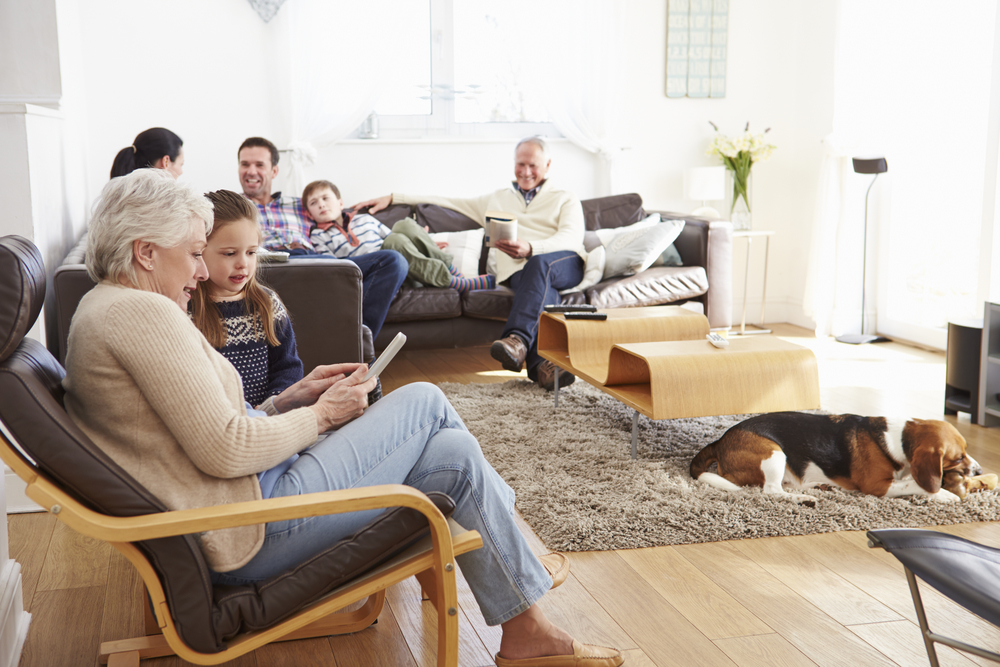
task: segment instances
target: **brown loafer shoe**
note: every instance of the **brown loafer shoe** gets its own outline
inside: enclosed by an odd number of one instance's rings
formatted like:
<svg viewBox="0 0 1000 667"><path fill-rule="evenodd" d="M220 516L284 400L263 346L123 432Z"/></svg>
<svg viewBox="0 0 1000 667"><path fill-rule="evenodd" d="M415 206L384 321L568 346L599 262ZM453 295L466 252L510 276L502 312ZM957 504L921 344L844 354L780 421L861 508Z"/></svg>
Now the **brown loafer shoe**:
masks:
<svg viewBox="0 0 1000 667"><path fill-rule="evenodd" d="M623 664L624 658L618 649L600 646L584 644L573 640L573 655L548 656L515 660L511 660L495 655L495 662L498 667L617 667Z"/></svg>
<svg viewBox="0 0 1000 667"><path fill-rule="evenodd" d="M527 352L527 347L524 341L518 335L512 334L504 338L496 341L491 346L491 357L500 362L505 370L516 373L521 371Z"/></svg>
<svg viewBox="0 0 1000 667"><path fill-rule="evenodd" d="M554 589L563 583L568 576L570 569L570 563L568 558L562 553L555 552L537 557L553 581L551 588Z"/></svg>
<svg viewBox="0 0 1000 667"><path fill-rule="evenodd" d="M550 361L545 360L536 368L536 382L547 391L553 391L555 384L555 377L558 372L559 384L560 387L566 387L573 383L576 379L574 375L565 370L558 367Z"/></svg>

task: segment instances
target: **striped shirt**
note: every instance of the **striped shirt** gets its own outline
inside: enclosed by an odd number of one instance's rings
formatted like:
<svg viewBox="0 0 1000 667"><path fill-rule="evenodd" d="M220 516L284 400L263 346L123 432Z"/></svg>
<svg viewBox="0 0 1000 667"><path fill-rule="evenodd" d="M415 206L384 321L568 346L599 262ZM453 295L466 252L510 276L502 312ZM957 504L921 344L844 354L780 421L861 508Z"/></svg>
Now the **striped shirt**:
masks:
<svg viewBox="0 0 1000 667"><path fill-rule="evenodd" d="M324 254L331 254L339 258L349 258L381 250L384 238L392 231L376 218L367 214L359 214L349 218L348 229L354 239L344 234L339 225L332 225L325 230L321 229L317 226L312 229L310 236L311 243L317 252ZM345 218L349 217L345 212Z"/></svg>

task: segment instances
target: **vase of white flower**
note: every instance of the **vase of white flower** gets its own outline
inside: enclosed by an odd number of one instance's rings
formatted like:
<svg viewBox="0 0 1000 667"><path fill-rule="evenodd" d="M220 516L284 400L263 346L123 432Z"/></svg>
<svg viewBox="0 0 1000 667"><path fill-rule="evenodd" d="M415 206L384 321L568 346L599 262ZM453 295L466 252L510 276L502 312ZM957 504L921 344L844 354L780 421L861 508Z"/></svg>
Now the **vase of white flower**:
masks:
<svg viewBox="0 0 1000 667"><path fill-rule="evenodd" d="M727 187L726 208L729 212L729 216L735 230L750 230L752 226L753 178L751 173L745 174L745 182L737 183L738 176L736 171L727 168Z"/></svg>
<svg viewBox="0 0 1000 667"><path fill-rule="evenodd" d="M730 138L720 133L717 126L709 120L716 133L706 154L719 157L726 168L730 183L728 200L730 217L735 230L751 229L752 207L752 177L751 173L753 164L767 159L776 147L764 141L764 135L771 130L767 128L763 133L751 133L747 124L742 134L734 138Z"/></svg>

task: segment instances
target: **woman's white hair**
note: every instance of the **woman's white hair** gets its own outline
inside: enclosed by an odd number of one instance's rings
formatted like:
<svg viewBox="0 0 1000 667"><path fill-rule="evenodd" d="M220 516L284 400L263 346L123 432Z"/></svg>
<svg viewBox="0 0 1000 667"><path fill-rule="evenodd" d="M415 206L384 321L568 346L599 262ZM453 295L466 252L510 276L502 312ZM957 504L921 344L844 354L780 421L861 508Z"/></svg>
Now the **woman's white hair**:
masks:
<svg viewBox="0 0 1000 667"><path fill-rule="evenodd" d="M193 224L204 223L206 235L211 233L213 222L213 207L209 200L176 181L166 170L144 168L111 180L104 188L94 210L88 233L86 264L88 273L95 282L107 279L118 283L122 277L135 284L136 276L132 263L134 242L142 240L167 248L179 246L190 235Z"/></svg>

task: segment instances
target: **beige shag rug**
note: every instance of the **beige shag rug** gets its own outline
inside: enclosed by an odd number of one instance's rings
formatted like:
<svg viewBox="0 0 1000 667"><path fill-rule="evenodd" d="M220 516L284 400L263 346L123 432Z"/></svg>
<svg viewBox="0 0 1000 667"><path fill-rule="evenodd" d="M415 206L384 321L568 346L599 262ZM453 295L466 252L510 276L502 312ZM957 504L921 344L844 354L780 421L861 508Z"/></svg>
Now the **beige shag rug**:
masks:
<svg viewBox="0 0 1000 667"><path fill-rule="evenodd" d="M753 488L729 493L695 482L687 471L693 455L747 415L654 421L640 416L638 460L630 459L632 410L581 381L560 391L559 408L553 407L552 394L523 379L497 384L439 384L482 447L486 457L517 493L517 509L549 549L564 551L612 550L737 539L894 527L913 527L999 520L1000 494L975 492L959 503L940 503L921 497L886 499L836 489L806 491L818 499L813 509Z"/></svg>

